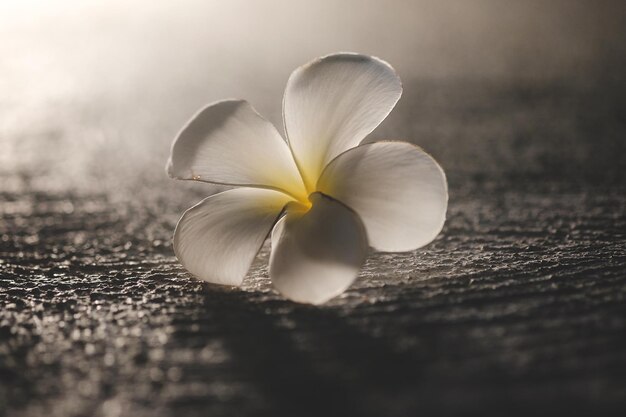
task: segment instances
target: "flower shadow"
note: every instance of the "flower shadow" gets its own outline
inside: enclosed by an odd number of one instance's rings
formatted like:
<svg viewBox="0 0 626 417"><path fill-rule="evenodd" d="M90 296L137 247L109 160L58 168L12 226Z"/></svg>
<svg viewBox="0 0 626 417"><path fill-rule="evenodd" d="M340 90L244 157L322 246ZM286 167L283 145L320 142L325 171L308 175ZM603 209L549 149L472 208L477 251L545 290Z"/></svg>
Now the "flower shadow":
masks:
<svg viewBox="0 0 626 417"><path fill-rule="evenodd" d="M399 397L419 381L418 367L411 357L394 351L385 340L374 337L348 321L341 305L317 307L293 303L266 293L224 289L207 284L195 309L193 321L201 333L208 338L216 338L228 356L228 372L222 375L208 374L203 377L234 379L247 382L242 394L246 399L246 406L255 412L274 416L365 415L402 415L402 411L412 407L406 403L408 396ZM397 410L389 409L389 404L393 404L400 400ZM173 338L188 337L183 333L174 333Z"/></svg>

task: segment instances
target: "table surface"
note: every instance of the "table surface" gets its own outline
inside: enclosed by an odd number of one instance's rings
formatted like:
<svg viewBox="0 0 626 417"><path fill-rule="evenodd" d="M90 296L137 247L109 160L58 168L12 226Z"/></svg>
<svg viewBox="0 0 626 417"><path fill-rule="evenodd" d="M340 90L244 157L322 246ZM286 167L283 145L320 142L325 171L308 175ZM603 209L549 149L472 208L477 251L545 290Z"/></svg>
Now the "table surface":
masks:
<svg viewBox="0 0 626 417"><path fill-rule="evenodd" d="M376 137L408 137L432 153L447 171L450 185L449 216L440 237L423 249L401 254L371 254L356 283L343 295L320 307L293 304L273 291L267 275L268 248L264 247L241 288L231 289L205 284L191 278L178 264L169 241L180 213L215 189L166 179L163 169L169 141L163 138L146 155L132 145L134 134L148 136L161 114L148 112L140 121L125 120L117 136L104 129L98 118L115 113L113 104L105 103L95 111L69 103L11 143L21 161L0 171L0 416L223 416L242 415L303 416L342 415L387 416L475 414L492 415L544 414L595 415L619 414L626 406L626 200L623 98L614 84L582 86L576 82L506 82L405 80L406 96ZM169 117L162 138L175 131L185 118ZM94 125L107 134L104 143L92 144Z"/></svg>

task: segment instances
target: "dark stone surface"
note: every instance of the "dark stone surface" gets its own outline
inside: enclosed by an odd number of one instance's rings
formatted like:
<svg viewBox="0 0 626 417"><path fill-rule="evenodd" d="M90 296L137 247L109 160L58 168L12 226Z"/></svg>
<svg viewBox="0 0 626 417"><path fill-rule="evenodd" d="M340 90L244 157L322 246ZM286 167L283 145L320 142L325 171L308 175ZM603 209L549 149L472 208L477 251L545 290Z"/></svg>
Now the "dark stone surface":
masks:
<svg viewBox="0 0 626 417"><path fill-rule="evenodd" d="M377 137L410 137L436 155L449 174L451 196L447 223L441 235L430 245L413 253L372 255L355 285L344 295L319 308L287 302L273 291L267 277L268 248L263 249L242 289L227 289L196 282L178 265L169 241L180 212L207 193L208 189L144 177L137 167L103 178L100 158L90 159L89 188L68 183L53 188L46 180L60 165L41 170L36 164L0 175L0 416L221 416L244 415L292 416L524 415L622 415L626 406L626 191L624 181L624 123L619 117L623 97L611 87L581 89L559 84L480 84L429 83L415 96L408 95ZM167 146L164 142L153 162L160 176Z"/></svg>

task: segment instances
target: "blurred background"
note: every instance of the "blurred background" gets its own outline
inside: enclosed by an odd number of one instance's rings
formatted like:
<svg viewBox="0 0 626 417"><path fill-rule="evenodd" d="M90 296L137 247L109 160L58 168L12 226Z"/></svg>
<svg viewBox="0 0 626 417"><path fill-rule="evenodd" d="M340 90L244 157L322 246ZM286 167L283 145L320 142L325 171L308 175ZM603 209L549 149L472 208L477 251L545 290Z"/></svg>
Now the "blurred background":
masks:
<svg viewBox="0 0 626 417"><path fill-rule="evenodd" d="M502 2L495 0L447 1L422 0L306 1L153 1L3 0L0 5L0 171L21 170L49 182L46 186L75 185L94 175L101 179L129 168L131 181L139 175L165 181L162 168L172 139L182 124L202 105L223 98L244 98L281 128L281 101L284 85L292 70L315 57L338 51L354 51L378 56L393 64L405 84L405 94L391 118L371 137L408 139L425 147L451 171L588 173L597 176L599 164L613 174L625 168L621 158L605 165L604 160L624 151L624 142L615 126L623 108L625 8L620 2L575 0ZM486 106L493 110L488 122L480 112Z"/></svg>
<svg viewBox="0 0 626 417"><path fill-rule="evenodd" d="M626 3L619 0L315 0L102 0L0 0L0 417L122 417L266 415L270 416L549 415L622 415L626 404L626 275ZM172 139L187 120L204 104L226 98L245 98L282 131L281 104L284 85L295 67L337 50L375 55L393 64L404 84L404 94L393 112L368 139L406 139L421 146L441 163L449 179L450 199L446 224L440 236L425 248L402 254L372 254L356 282L346 293L321 307L300 306L282 299L268 283L266 244L241 288L231 290L200 283L180 267L171 248L171 236L181 212L218 189L206 184L171 181L164 172Z"/></svg>

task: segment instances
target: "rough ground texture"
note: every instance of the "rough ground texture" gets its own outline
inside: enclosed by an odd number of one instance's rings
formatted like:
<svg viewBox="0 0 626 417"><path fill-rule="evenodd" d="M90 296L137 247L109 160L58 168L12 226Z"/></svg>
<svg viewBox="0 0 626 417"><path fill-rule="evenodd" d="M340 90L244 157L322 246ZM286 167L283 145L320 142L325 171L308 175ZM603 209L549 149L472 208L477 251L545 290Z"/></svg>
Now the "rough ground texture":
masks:
<svg viewBox="0 0 626 417"><path fill-rule="evenodd" d="M273 416L548 415L623 415L626 404L626 186L624 179L624 102L614 85L578 89L566 84L420 83L421 96L407 96L377 137L410 137L435 155L450 175L449 218L440 237L424 249L402 254L372 254L353 288L320 308L287 302L273 291L267 277L268 247L261 252L241 290L206 285L191 278L176 261L169 241L180 213L207 193L207 188L167 181L162 177L167 143L159 144L150 180L133 163L119 174L100 151L89 163L83 183L51 181L67 165L49 160L44 149L31 149L29 155L44 162L1 171L0 185L0 416L201 416L264 415ZM19 139L21 146L59 146L67 132L62 128Z"/></svg>

